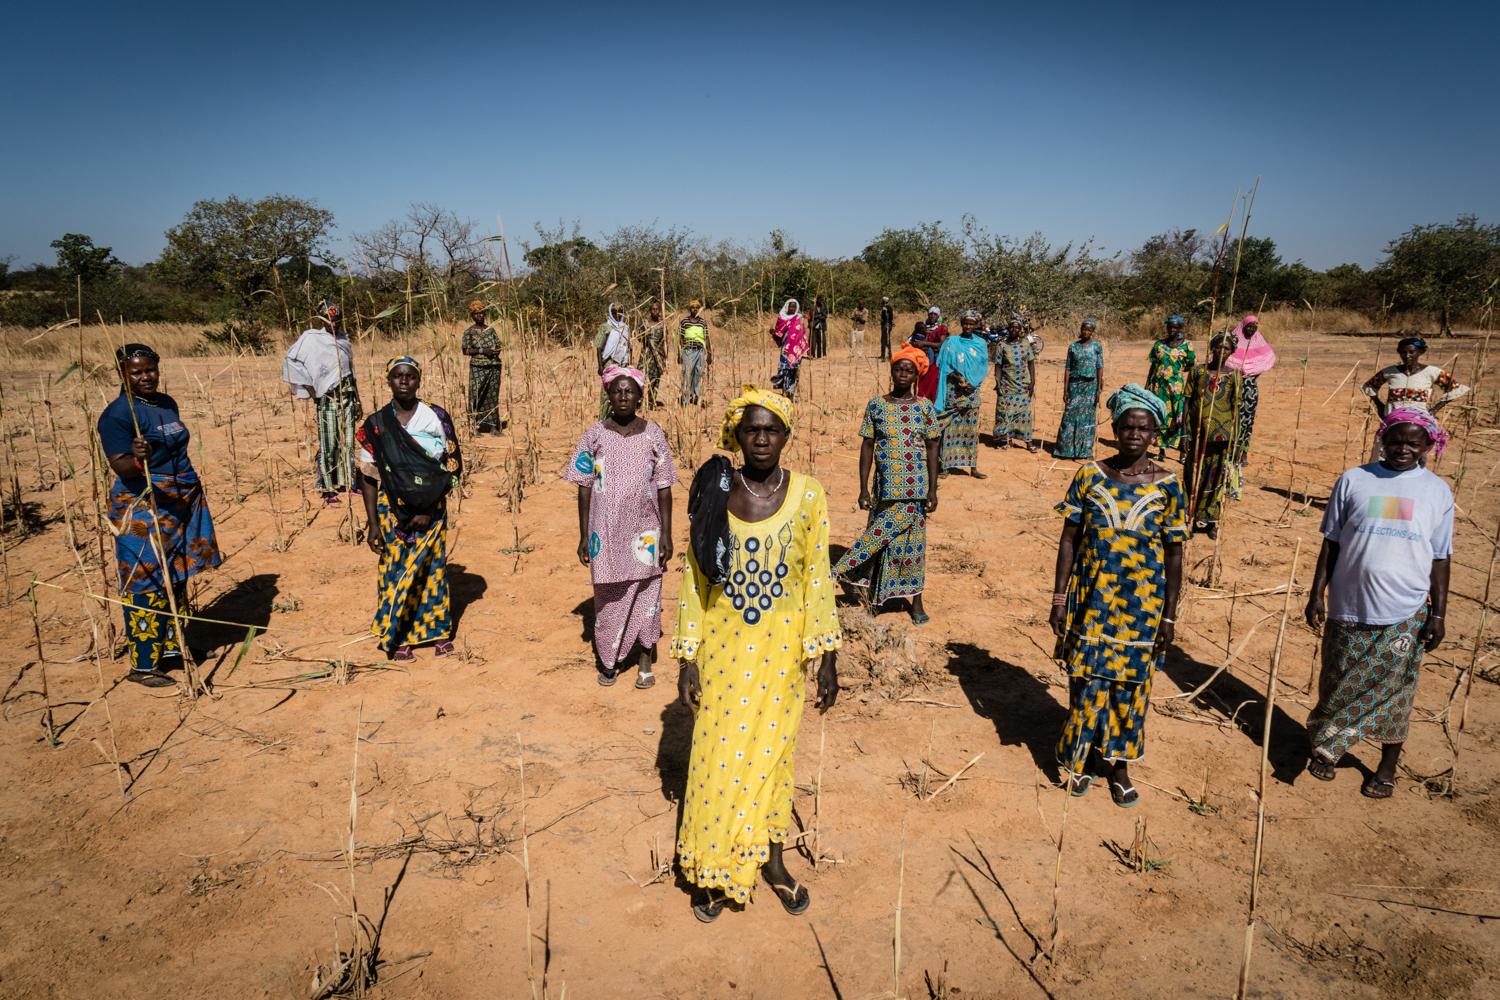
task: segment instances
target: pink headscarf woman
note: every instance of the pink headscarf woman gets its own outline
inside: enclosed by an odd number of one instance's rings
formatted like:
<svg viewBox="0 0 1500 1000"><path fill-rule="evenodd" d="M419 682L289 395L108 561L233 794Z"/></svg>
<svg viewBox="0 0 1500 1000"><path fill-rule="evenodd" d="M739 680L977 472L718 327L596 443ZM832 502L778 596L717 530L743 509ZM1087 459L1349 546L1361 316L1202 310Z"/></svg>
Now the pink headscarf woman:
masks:
<svg viewBox="0 0 1500 1000"><path fill-rule="evenodd" d="M780 361L778 371L772 380L773 386L788 397L794 396L798 373L798 367L809 346L806 324L800 311L800 305L796 299L789 297L780 311L771 335L780 348Z"/></svg>
<svg viewBox="0 0 1500 1000"><path fill-rule="evenodd" d="M1239 471L1229 494L1232 499L1238 500L1240 496L1238 483L1242 483L1258 405L1258 376L1272 369L1276 362L1276 354L1259 330L1257 316L1247 314L1232 333L1234 349L1224 366L1243 375L1239 416L1239 433L1233 459Z"/></svg>

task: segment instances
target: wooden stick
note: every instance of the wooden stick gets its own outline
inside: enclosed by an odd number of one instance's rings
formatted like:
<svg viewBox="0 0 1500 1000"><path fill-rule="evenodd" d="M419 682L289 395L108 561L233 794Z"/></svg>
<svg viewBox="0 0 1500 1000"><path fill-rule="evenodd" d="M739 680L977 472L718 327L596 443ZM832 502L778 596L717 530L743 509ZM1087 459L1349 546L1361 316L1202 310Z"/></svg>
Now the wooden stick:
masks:
<svg viewBox="0 0 1500 1000"><path fill-rule="evenodd" d="M1298 561L1300 554L1301 539L1297 538L1275 650L1268 675L1257 796L1257 816L1251 884L1243 953L1236 1000L1244 1000L1247 994L1251 958L1256 927L1260 888L1260 878L1263 853L1265 821L1265 795L1269 769L1268 757L1274 716L1276 684Z"/></svg>
<svg viewBox="0 0 1500 1000"><path fill-rule="evenodd" d="M981 752L967 763L954 774L941 786L926 797L926 801L930 802L957 782L961 776L976 764L985 756L985 752Z"/></svg>
<svg viewBox="0 0 1500 1000"><path fill-rule="evenodd" d="M901 939L901 924L904 883L906 828L906 821L903 817L898 875L898 892L895 910L893 945L893 970L892 997L900 997Z"/></svg>
<svg viewBox="0 0 1500 1000"><path fill-rule="evenodd" d="M1464 692L1461 704L1458 723L1453 737L1451 750L1452 756L1444 796L1453 797L1456 783L1456 769L1462 738L1466 730L1469 705L1474 676L1487 625L1497 555L1500 555L1500 523L1497 523L1495 541L1489 561L1479 622L1473 641L1470 662L1464 674Z"/></svg>

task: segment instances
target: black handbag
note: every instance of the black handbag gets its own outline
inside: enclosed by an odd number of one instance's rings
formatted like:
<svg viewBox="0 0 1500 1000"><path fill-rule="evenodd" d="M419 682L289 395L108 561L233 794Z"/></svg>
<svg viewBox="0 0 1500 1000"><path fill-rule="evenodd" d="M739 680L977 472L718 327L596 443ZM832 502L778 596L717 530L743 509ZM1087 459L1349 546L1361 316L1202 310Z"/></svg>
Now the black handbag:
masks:
<svg viewBox="0 0 1500 1000"><path fill-rule="evenodd" d="M458 470L447 470L436 460L430 457L400 423L391 405L379 409L375 416L379 429L375 457L380 471L382 484L389 498L407 515L432 513L450 491Z"/></svg>

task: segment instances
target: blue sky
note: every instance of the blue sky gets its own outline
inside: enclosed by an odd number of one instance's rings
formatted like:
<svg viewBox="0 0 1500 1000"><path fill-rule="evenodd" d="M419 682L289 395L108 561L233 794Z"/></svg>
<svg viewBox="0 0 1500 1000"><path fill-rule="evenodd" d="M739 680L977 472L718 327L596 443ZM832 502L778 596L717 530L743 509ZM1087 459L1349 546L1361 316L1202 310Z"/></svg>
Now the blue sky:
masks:
<svg viewBox="0 0 1500 1000"><path fill-rule="evenodd" d="M974 214L989 230L1127 249L1174 225L1211 230L1224 219L1236 190L1263 179L1251 229L1314 267L1376 262L1387 240L1416 223L1500 217L1500 89L1482 41L1500 30L1496 4L1283 3L1150 5L1071 3L990 4L722 5L484 4L189 4L173 2L13 6L0 78L8 109L0 168L0 257L51 262L50 241L65 232L86 232L133 264L156 257L165 231L198 199L283 193L311 199L336 214L338 243L402 214L411 201L433 202L490 225L501 211L513 250L535 222L578 221L589 234L651 221L750 244L779 227L816 255L853 256L881 229Z"/></svg>

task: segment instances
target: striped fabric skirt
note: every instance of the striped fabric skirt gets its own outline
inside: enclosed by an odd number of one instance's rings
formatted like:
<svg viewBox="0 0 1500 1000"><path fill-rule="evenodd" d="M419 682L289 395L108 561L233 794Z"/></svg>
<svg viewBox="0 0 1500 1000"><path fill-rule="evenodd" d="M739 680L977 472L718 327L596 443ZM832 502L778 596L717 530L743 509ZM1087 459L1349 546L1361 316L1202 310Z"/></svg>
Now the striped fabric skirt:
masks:
<svg viewBox="0 0 1500 1000"><path fill-rule="evenodd" d="M352 472L355 454L354 441L362 413L362 408L353 375L347 376L336 386L316 401L316 417L319 448L315 460L318 489L324 492L342 491L353 485Z"/></svg>

